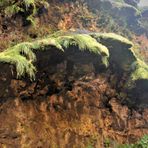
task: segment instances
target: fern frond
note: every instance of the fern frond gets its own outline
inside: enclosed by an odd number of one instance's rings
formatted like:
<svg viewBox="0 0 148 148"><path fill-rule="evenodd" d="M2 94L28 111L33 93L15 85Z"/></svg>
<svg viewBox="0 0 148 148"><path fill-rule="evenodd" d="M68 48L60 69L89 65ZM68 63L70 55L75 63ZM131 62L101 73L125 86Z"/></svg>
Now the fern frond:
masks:
<svg viewBox="0 0 148 148"><path fill-rule="evenodd" d="M138 60L131 65L132 72L133 70L131 77L132 81L133 79L134 81L140 79L138 78L144 79L148 79L148 65L139 59L137 59Z"/></svg>
<svg viewBox="0 0 148 148"><path fill-rule="evenodd" d="M130 81L135 81L139 79L148 79L148 67L145 63L141 61L136 57L131 54L131 50L127 49L123 49L115 46L121 44L113 44L113 42L110 42L110 33L109 36L105 35L105 40L103 37L104 43L102 40L100 44L96 39L102 39L102 34L99 38L97 33L97 38L96 36L91 37L92 33L91 36L87 34L80 34L69 32L71 33L63 32L58 32L48 37L43 39L39 39L32 42L26 42L18 44L15 46L9 48L0 54L0 62L3 62L12 64L16 66L17 74L18 77L28 74L31 78L35 77L35 68L33 64L36 60L36 56L34 52L34 51L38 50L39 51L49 50L50 52L51 47L56 47L54 48L64 52L71 50L70 46L76 46L76 53L78 49L79 50L84 52L88 52L92 53L102 59L102 63L107 67L108 65L109 51L111 52L111 54L119 65L120 66L128 65L129 69L128 70L132 71L130 79L132 80ZM120 39L122 43L123 43L131 46L132 44L125 39L121 37L117 39L117 35L113 40L118 43ZM115 52L118 52L122 55L118 57ZM131 60L131 57L135 57L133 58ZM111 50L108 50L109 47L109 49L111 48ZM111 43L106 42L108 41Z"/></svg>
<svg viewBox="0 0 148 148"><path fill-rule="evenodd" d="M35 75L36 69L33 64L36 60L36 56L34 52L35 50L39 50L42 51L46 49L46 50L50 50L50 47L55 47L55 48L60 50L63 51L63 49L59 42L56 39L52 38L45 38L47 39L42 39L31 42L27 42L21 43L9 48L3 52L0 53L0 62L11 64L15 66L16 67L17 77L18 78L25 75L26 74L31 78L29 79L33 80L35 79ZM44 48L47 47L49 48Z"/></svg>
<svg viewBox="0 0 148 148"><path fill-rule="evenodd" d="M126 85L128 86L126 87L133 88L138 80L144 80L145 82L147 81L148 83L148 65L139 59L136 60L136 61L132 63L130 67L131 73L129 77L129 80L128 80Z"/></svg>
<svg viewBox="0 0 148 148"><path fill-rule="evenodd" d="M64 50L61 45L58 39L50 37L44 39L38 40L32 43L32 48L35 49L39 49L39 48L43 50L46 49L43 47L48 46L53 46L62 51L64 51Z"/></svg>
<svg viewBox="0 0 148 148"><path fill-rule="evenodd" d="M9 55L6 51L5 53L0 53L0 62L5 63L12 64L10 65L15 65L16 67L17 74L17 78L21 78L19 77L26 75L24 74L28 74L28 75L32 81L33 80L35 79L35 75L36 69L33 64L24 57L20 55L10 53Z"/></svg>
<svg viewBox="0 0 148 148"><path fill-rule="evenodd" d="M100 56L102 59L102 63L107 67L108 67L108 63L109 53L108 48L98 42L93 38L90 36L86 34L79 34L69 33L69 34L65 32L59 32L56 34L54 34L54 36L58 36L59 34L59 37L57 37L58 42L60 43L63 48L69 48L71 46L76 46L80 49L78 50L85 51L89 51L90 53L94 53L96 55Z"/></svg>
<svg viewBox="0 0 148 148"><path fill-rule="evenodd" d="M9 52L11 52L25 56L28 60L35 61L36 60L36 56L35 55L31 49L32 49L32 44L28 42L23 42L25 43L21 43L15 46L11 49L10 50Z"/></svg>
<svg viewBox="0 0 148 148"><path fill-rule="evenodd" d="M100 41L101 40L108 41L112 42L110 41L114 42L112 41L117 41L121 43L122 44L130 46L129 47L129 48L133 46L133 43L126 38L122 36L118 35L114 33L90 33L91 36L97 40Z"/></svg>
<svg viewBox="0 0 148 148"><path fill-rule="evenodd" d="M21 43L6 50L2 53L0 53L0 61L3 62L12 64L16 66L17 76L18 77L23 76L27 73L32 80L35 76L35 68L33 65L33 64L36 60L36 56L34 52L36 50L44 51L45 50L50 50L52 46L59 50L64 52L64 50L63 48L70 50L69 46L77 46L77 50L78 49L85 52L86 51L90 51L88 52L93 53L97 56L99 56L102 58L102 62L107 66L109 54L107 48L99 43L94 39L90 36L85 34L75 34L69 33L71 34L64 35L64 36L59 34L58 36L49 36L48 38L42 39L37 40L32 42L27 42Z"/></svg>
<svg viewBox="0 0 148 148"><path fill-rule="evenodd" d="M70 46L74 45L78 46L80 50L84 51L85 50L89 50L87 51L92 52L96 54L103 54L107 56L109 56L109 53L107 48L101 44L99 43L94 39L88 35L84 34L72 34L74 35L61 36L58 38L62 45L66 48L70 47Z"/></svg>

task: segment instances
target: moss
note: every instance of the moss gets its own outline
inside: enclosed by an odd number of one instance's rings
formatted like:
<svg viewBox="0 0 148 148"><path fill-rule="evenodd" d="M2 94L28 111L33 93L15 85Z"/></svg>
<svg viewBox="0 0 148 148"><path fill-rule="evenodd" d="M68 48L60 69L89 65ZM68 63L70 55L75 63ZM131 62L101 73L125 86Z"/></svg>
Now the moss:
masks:
<svg viewBox="0 0 148 148"><path fill-rule="evenodd" d="M25 74L29 74L28 75L32 81L33 80L35 79L35 75L36 69L34 65L33 64L36 60L36 56L33 50L44 50L46 46L54 46L59 49L62 50L63 50L61 46L55 39L51 38L47 38L47 39L38 40L33 42L26 42L18 44L15 46L9 48L3 52L0 53L0 62L4 63L8 63L14 65L15 65L17 73L17 78L20 78L21 76L25 76Z"/></svg>
<svg viewBox="0 0 148 148"><path fill-rule="evenodd" d="M132 42L131 42L127 39L119 35L112 33L91 33L91 36L95 38L99 42L107 47L108 47L110 54L110 60L109 58L110 65L115 64L116 66L115 72L119 70L122 70L122 72L127 72L128 74L128 80L126 84L124 85L128 88L138 87L140 86L135 85L137 81L141 81L142 84L144 82L140 80L148 80L148 66L144 61L140 60L134 51L134 46Z"/></svg>
<svg viewBox="0 0 148 148"><path fill-rule="evenodd" d="M3 52L0 53L0 62L7 63L14 65L15 65L17 73L17 77L25 76L27 73L31 80L33 80L35 79L35 75L36 69L34 65L34 63L36 60L36 56L34 52L34 51L38 50L39 51L49 50L53 47L54 47L59 50L62 50L63 52L67 52L67 50L71 50L70 47L73 46L74 46L81 51L86 52L92 53L99 57L101 57L102 61L102 63L106 66L108 66L108 61L109 53L107 47L104 46L99 43L93 38L90 36L85 34L65 33L66 34L60 33L59 32L57 33L52 35L44 39L37 40L32 42L26 42L18 44L15 46L9 48Z"/></svg>
<svg viewBox="0 0 148 148"><path fill-rule="evenodd" d="M137 61L133 63L131 67L132 67L133 71L131 77L132 80L144 79L148 79L148 65L139 59L137 59Z"/></svg>
<svg viewBox="0 0 148 148"><path fill-rule="evenodd" d="M93 38L89 35L85 34L78 34L73 32L69 32L59 31L50 36L56 38L57 38L58 42L66 48L67 48L72 45L78 45L79 49L83 51L83 50L87 50L96 54L100 54L105 55L109 57L109 52L106 46L103 45L96 41L97 40Z"/></svg>
<svg viewBox="0 0 148 148"><path fill-rule="evenodd" d="M118 35L114 33L91 33L91 36L97 39L98 41L102 39L103 40L105 40L114 41L112 42L116 41L120 42L122 44L128 45L130 47L134 46L133 45L133 43L126 38L122 36Z"/></svg>
<svg viewBox="0 0 148 148"><path fill-rule="evenodd" d="M48 37L43 39L32 41L34 42L24 42L11 47L4 51L0 53L0 62L4 63L8 63L13 65L16 67L17 79L27 74L31 80L35 80L36 67L33 65L36 61L36 51L41 51L48 50L50 55L53 50L62 51L67 60L73 60L73 62L85 62L89 63L90 61L97 65L102 64L108 67L108 57L111 66L114 62L117 66L117 70L121 69L124 72L130 73L128 84L132 84L139 80L148 80L148 66L144 62L137 58L133 49L133 43L127 39L121 36L117 35L113 33L98 33L82 34L71 32L56 32ZM47 60L53 60L47 54ZM60 56L61 54L57 55Z"/></svg>
<svg viewBox="0 0 148 148"><path fill-rule="evenodd" d="M110 57L110 64L111 64L115 63L119 70L120 69L124 71L129 71L130 67L131 64L136 61L137 58L134 51L133 50L133 43L131 42L127 39L119 35L112 33L92 33L91 36L95 38L99 42L104 45L109 49Z"/></svg>

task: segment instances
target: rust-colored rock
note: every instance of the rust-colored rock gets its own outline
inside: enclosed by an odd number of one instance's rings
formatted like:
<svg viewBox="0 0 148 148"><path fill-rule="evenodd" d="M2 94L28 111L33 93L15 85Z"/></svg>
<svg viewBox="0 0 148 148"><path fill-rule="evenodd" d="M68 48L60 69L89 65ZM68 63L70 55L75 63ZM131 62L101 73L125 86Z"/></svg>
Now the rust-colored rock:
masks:
<svg viewBox="0 0 148 148"><path fill-rule="evenodd" d="M30 82L27 80L17 80L10 76L10 80L5 83L6 75L1 75L0 79L1 81L0 87L1 91L0 120L0 147L13 148L70 148L74 147L79 148L85 148L88 146L92 146L98 148L103 148L104 141L108 138L114 141L118 141L119 143L136 142L139 138L145 134L148 134L148 108L140 109L132 109L126 104L122 105L122 100L127 94L117 92L115 88L112 88L108 81L108 78L104 75L93 76L94 74L87 74L80 78L72 76L65 78L64 73L61 72L51 75L40 77L40 73L38 73L38 79L34 82ZM5 88L3 90L3 83Z"/></svg>

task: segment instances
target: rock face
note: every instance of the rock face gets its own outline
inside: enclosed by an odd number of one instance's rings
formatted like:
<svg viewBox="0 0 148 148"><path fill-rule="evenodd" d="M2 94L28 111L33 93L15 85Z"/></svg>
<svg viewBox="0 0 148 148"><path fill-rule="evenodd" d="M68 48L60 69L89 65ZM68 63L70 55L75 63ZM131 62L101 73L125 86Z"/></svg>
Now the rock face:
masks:
<svg viewBox="0 0 148 148"><path fill-rule="evenodd" d="M12 71L16 71L17 78L20 78L28 76L31 80L34 80L36 76L36 66L39 70L45 67L53 67L63 62L66 62L67 75L73 72L75 65L82 64L92 64L94 68L95 74L101 73L103 71L107 71L107 69L111 69L113 73L117 73L117 76L121 78L125 72L127 76L126 78L128 81L123 84L129 91L129 86L131 87L139 80L146 80L146 85L148 78L148 65L143 61L139 59L134 51L133 43L127 39L119 35L112 33L90 33L92 32L86 33L79 33L69 31L71 32L57 32L44 39L36 40L32 42L24 42L11 47L4 51L0 53L0 63L6 63L12 65ZM139 87L136 84L134 87ZM48 69L49 74L50 70Z"/></svg>
<svg viewBox="0 0 148 148"><path fill-rule="evenodd" d="M100 3L100 7L95 8L98 9L99 9L106 13L114 19L119 25L127 28L138 35L145 34L147 35L148 33L147 28L148 27L143 25L143 21L141 21L142 17L142 15L140 11L137 6L138 0L124 0L125 3L117 2L116 2L113 0L102 0Z"/></svg>
<svg viewBox="0 0 148 148"><path fill-rule="evenodd" d="M5 51L0 53L0 109L0 147L15 148L65 148L77 147L80 148L92 147L99 148L104 147L106 141L110 140L110 148L117 145L116 141L119 143L132 143L136 141L145 134L148 134L148 120L147 116L148 110L147 106L143 106L147 101L147 83L148 73L147 65L137 59L132 50L132 43L120 36L113 34L85 34L72 35L64 35L53 38L53 36L46 39L36 41L32 43L27 42L19 44ZM108 69L105 69L104 73L100 72L96 73L94 63L96 57L108 57L110 54L109 61L110 65ZM127 80L131 71L134 81L145 81L146 83L140 83L134 87L133 94L124 92L123 86ZM27 74L33 74L26 68L30 69L30 63L35 68L36 78L33 82L30 80ZM116 64L118 68L113 72L111 64ZM22 74L21 79L16 79L17 73ZM122 76L117 74L120 69L124 72ZM76 44L81 48L70 46L72 43ZM73 71L67 72L68 64L71 69ZM117 53L122 56L120 58L116 57ZM125 69L128 66L127 74ZM63 50L62 47L68 47ZM70 66L73 61L74 65ZM62 59L66 57L66 61ZM132 71L128 70L132 67ZM98 68L100 63L97 63ZM92 44L89 44L91 40ZM98 54L93 54L97 52ZM139 63L134 63L139 61Z"/></svg>
<svg viewBox="0 0 148 148"><path fill-rule="evenodd" d="M113 141L117 141L120 143L131 143L136 141L145 134L148 134L148 108L138 109L131 108L124 102L127 98L126 94L117 91L109 84L116 80L109 73L105 75L104 74L96 76L92 73L91 65L77 65L72 74L65 78L65 65L62 63L55 68L54 74L48 73L41 69L37 74L37 78L35 82L31 82L28 80L17 80L13 77L9 67L6 64L1 71L0 80L0 147L15 148L26 148L24 147L33 148L57 148L55 147L63 148L78 147L85 148L90 146L98 148L104 147L106 140L110 138L110 146L113 147L116 143ZM79 76L83 69L83 75ZM50 67L51 71L52 67Z"/></svg>

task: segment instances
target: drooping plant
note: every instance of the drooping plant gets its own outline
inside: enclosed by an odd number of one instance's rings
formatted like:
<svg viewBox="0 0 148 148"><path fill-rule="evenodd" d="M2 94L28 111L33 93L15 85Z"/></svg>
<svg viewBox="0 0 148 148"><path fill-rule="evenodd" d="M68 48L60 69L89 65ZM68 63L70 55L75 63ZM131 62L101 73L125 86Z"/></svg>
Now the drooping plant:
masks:
<svg viewBox="0 0 148 148"><path fill-rule="evenodd" d="M75 34L69 33L71 34L59 35L52 35L44 39L37 40L32 42L27 42L21 43L9 48L3 52L0 53L0 62L5 63L11 64L15 66L16 67L17 77L18 78L25 75L26 74L30 77L31 81L35 79L35 75L36 69L34 65L34 63L36 60L36 58L35 51L38 50L40 51L49 50L53 47L64 52L66 48L67 49L70 50L70 46L74 46L80 50L84 52L87 51L91 53L93 53L97 56L100 56L102 59L102 63L106 66L108 66L108 58L109 56L108 49L104 46L99 43L94 39L91 36L83 34Z"/></svg>
<svg viewBox="0 0 148 148"><path fill-rule="evenodd" d="M123 37L119 36L115 34L107 34L93 33L83 34L75 32L57 32L44 39L36 40L32 42L27 42L21 43L9 48L3 52L0 53L0 62L12 64L16 67L17 75L18 79L19 78L27 73L31 80L35 79L35 75L36 69L34 65L36 58L35 52L36 50L40 51L49 50L49 54L54 50L50 50L53 46L57 50L63 51L63 56L71 56L66 58L66 60L75 60L72 62L76 62L75 59L80 57L75 57L71 55L80 51L82 57L85 59L85 53L83 56L83 52L88 54L91 58L87 59L86 57L87 62L93 59L95 63L91 62L96 65L102 64L107 67L110 63L111 66L114 62L117 66L117 70L121 70L125 73L128 73L127 81L125 85L129 87L133 87L135 83L139 80L148 80L148 65L146 64L138 58L132 49L134 45L130 41ZM77 61L81 63L81 59ZM80 54L75 54L77 56ZM100 60L97 59L102 59ZM108 61L109 58L109 63Z"/></svg>
<svg viewBox="0 0 148 148"><path fill-rule="evenodd" d="M133 47L134 49L133 43L131 42L127 39L123 37L113 33L91 33L89 34L93 37L99 42L104 45L109 49L110 57L109 59L110 65L115 64L116 66L116 71L120 71L128 73L129 78L128 79L127 83L124 85L129 88L131 88L135 86L135 82L139 80L148 80L148 65L138 57L139 56L135 53Z"/></svg>

